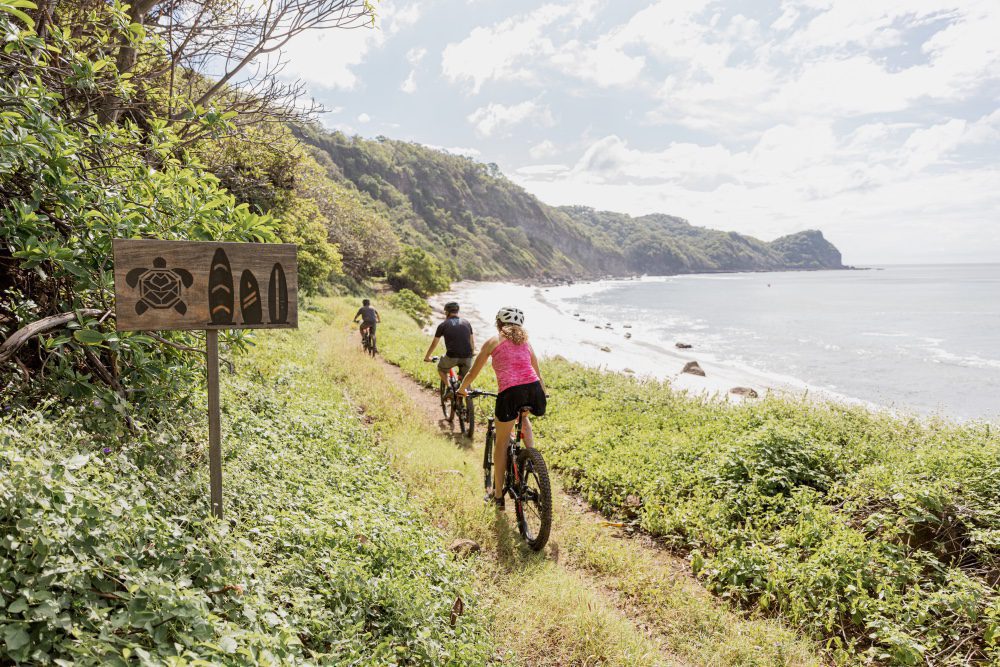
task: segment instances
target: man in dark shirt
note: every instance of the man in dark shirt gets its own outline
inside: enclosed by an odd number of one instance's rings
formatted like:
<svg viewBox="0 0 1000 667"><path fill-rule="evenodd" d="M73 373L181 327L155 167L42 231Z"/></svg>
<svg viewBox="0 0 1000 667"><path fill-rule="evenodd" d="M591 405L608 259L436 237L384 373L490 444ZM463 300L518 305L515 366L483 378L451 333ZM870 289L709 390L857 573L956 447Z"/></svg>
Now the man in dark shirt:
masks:
<svg viewBox="0 0 1000 667"><path fill-rule="evenodd" d="M430 362L432 353L443 337L445 341L445 355L441 356L437 366L442 382L447 382L448 373L450 369L457 366L460 378L464 377L472 365L475 348L473 330L471 324L465 319L459 316L459 304L455 302L449 302L444 307L446 318L437 328L434 337L425 355L425 361Z"/></svg>
<svg viewBox="0 0 1000 667"><path fill-rule="evenodd" d="M361 317L361 324L359 331L363 332L365 328L369 328L371 332L372 340L375 340L376 324L380 322L380 316L378 312L375 308L371 307L369 299L364 299L362 307L357 312L354 318L356 324Z"/></svg>

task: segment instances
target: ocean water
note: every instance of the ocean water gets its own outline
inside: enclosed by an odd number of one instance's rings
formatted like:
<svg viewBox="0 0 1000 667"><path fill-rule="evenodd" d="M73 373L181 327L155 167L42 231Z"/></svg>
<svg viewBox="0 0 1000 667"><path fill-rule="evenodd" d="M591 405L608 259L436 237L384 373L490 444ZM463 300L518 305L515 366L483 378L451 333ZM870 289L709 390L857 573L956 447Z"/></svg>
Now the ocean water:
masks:
<svg viewBox="0 0 1000 667"><path fill-rule="evenodd" d="M873 267L869 270L696 275L599 282L544 289L539 295L568 317L576 315L591 322L631 323L635 342L670 350L678 340L692 344L699 355L729 367L862 401L921 414L937 414L958 420L981 419L1000 422L1000 264Z"/></svg>

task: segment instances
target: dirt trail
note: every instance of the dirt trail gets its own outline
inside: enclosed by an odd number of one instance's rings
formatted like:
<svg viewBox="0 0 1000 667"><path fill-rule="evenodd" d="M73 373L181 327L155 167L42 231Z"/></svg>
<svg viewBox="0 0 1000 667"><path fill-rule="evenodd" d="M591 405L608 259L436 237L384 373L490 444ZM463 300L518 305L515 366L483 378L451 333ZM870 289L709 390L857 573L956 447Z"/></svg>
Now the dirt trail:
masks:
<svg viewBox="0 0 1000 667"><path fill-rule="evenodd" d="M691 574L687 562L659 548L650 537L642 535L634 536L612 524L577 497L567 494L555 473L553 477L554 515L553 530L546 552L549 559L582 583L590 593L617 612L656 648L659 655L653 664L676 665L774 664L803 665L821 664L813 657L811 648L787 630L769 621L748 619L727 609L711 596ZM442 416L437 392L423 387L403 371L380 358L381 365L387 378L410 397L427 419L464 452L468 465L466 474L478 475L485 425L478 425L474 442L458 434ZM513 513L509 510L505 518L514 526Z"/></svg>

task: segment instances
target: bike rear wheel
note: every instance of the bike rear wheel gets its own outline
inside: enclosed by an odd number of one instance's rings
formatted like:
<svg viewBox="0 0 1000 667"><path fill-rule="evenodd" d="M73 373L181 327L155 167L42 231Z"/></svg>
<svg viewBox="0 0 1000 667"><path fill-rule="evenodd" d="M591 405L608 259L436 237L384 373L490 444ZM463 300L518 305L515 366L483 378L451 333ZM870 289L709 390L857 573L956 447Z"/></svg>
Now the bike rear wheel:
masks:
<svg viewBox="0 0 1000 667"><path fill-rule="evenodd" d="M439 388L440 403L442 411L443 416L445 419L449 419L448 408L449 401L447 399L447 386L445 382L441 380Z"/></svg>
<svg viewBox="0 0 1000 667"><path fill-rule="evenodd" d="M519 531L532 550L539 551L545 546L550 533L552 517L552 500L549 475L542 454L535 448L524 448L517 454L517 483L515 509Z"/></svg>

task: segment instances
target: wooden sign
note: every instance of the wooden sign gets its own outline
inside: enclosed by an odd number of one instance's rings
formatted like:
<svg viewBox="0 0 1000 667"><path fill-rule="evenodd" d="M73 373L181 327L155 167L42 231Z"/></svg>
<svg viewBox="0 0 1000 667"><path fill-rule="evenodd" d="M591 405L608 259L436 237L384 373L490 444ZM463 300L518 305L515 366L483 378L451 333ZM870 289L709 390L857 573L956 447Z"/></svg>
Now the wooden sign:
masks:
<svg viewBox="0 0 1000 667"><path fill-rule="evenodd" d="M269 244L113 239L117 330L176 330L254 328L293 328L297 326L297 273L296 246L289 244Z"/></svg>
<svg viewBox="0 0 1000 667"><path fill-rule="evenodd" d="M295 245L180 241L113 239L115 293L117 330L206 330L206 345L211 511L216 518L223 519L223 496L218 352L218 330L238 328L297 328L297 266Z"/></svg>

